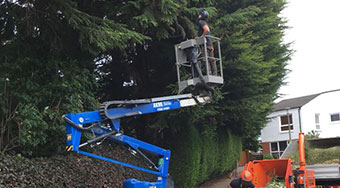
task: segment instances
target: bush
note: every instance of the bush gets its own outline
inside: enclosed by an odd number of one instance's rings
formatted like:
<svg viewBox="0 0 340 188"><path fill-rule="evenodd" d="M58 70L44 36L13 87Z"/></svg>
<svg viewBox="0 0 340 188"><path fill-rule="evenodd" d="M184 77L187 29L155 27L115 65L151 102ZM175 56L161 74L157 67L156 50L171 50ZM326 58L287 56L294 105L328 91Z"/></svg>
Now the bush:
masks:
<svg viewBox="0 0 340 188"><path fill-rule="evenodd" d="M75 112L87 110L97 105L97 101L94 97L94 91L97 85L94 74L76 60L49 57L40 55L41 50L45 50L44 46L39 44L36 49L31 46L26 42L19 42L8 45L3 49L8 53L0 54L0 62L7 61L11 63L0 63L0 97L4 99L0 104L0 117L6 119L6 122L0 124L0 128L6 130L6 133L12 137L11 139L3 139L4 134L0 133L0 152L9 151L8 147L15 149L26 156L45 156L54 154L61 150L65 147L65 125L61 117L65 113ZM17 48L22 49L26 51L18 51ZM5 148L3 142L7 145Z"/></svg>
<svg viewBox="0 0 340 188"><path fill-rule="evenodd" d="M174 179L176 187L180 187L187 188L194 187L197 183L198 178L200 170L201 150L201 142L199 133L197 129L191 124L183 130L177 138L175 142L176 142L174 149L172 151L172 155L170 163L170 171Z"/></svg>
<svg viewBox="0 0 340 188"><path fill-rule="evenodd" d="M240 158L242 147L241 139L240 138L233 135L231 133L229 130L225 130L227 131L222 131L220 132L222 133L218 134L219 138L219 143L218 141L219 147L219 159L218 166L216 169L216 174L219 174L232 169L236 167L236 163Z"/></svg>
<svg viewBox="0 0 340 188"><path fill-rule="evenodd" d="M305 136L305 139L308 140L308 139L319 138L320 134L314 130L310 131L312 132L308 132Z"/></svg>
<svg viewBox="0 0 340 188"><path fill-rule="evenodd" d="M307 165L322 164L335 164L339 163L340 150L340 146L326 147L318 148L314 146L308 141L305 144L305 155L306 163ZM291 158L296 166L299 165L299 153L297 152L287 157Z"/></svg>
<svg viewBox="0 0 340 188"><path fill-rule="evenodd" d="M200 172L199 175L198 182L201 183L214 173L214 171L218 162L218 151L219 153L218 147L218 143L214 129L207 127L205 127L203 135L201 132L201 137L200 137L202 141L201 150Z"/></svg>
<svg viewBox="0 0 340 188"><path fill-rule="evenodd" d="M270 154L264 154L263 157L263 159L274 159L274 157Z"/></svg>
<svg viewBox="0 0 340 188"><path fill-rule="evenodd" d="M24 105L19 108L20 118L21 119L20 124L22 128L20 132L19 141L21 151L24 155L28 155L31 156L35 150L35 148L39 148L36 146L42 146L46 143L47 137L46 131L47 131L49 127L47 121L46 123L43 119L43 114L39 112L39 111L34 105L30 104L28 105Z"/></svg>
<svg viewBox="0 0 340 188"><path fill-rule="evenodd" d="M310 165L315 164L338 164L339 162L340 150L340 146L333 146L335 147L325 148L309 148L308 152L308 158L306 158L306 163Z"/></svg>
<svg viewBox="0 0 340 188"><path fill-rule="evenodd" d="M198 128L191 124L176 137L176 141L172 147L172 156L170 164L170 170L172 175L173 175L176 187L191 188L207 180L209 177L220 174L233 169L236 163L240 157L242 146L240 137L232 135L230 131L226 130L221 130L217 131L212 128L206 127L199 131Z"/></svg>

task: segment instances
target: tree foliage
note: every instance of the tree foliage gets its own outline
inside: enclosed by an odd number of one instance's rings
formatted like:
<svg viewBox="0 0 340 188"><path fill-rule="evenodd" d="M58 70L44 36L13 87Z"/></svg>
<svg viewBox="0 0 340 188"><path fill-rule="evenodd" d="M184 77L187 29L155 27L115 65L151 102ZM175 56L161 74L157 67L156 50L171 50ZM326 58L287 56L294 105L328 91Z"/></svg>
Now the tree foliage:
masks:
<svg viewBox="0 0 340 188"><path fill-rule="evenodd" d="M286 72L285 66L290 55L289 44L282 43L283 31L286 29L285 22L279 15L280 11L284 8L285 1L274 1L270 0L262 1L236 1L232 3L229 1L221 1L222 10L219 11L220 15L216 21L217 29L221 32L221 35L227 37L223 46L223 52L225 59L224 70L226 83L222 89L226 94L221 102L224 107L223 123L227 126L231 126L234 132L242 135L245 149L257 150L257 139L261 129L265 125L266 119L266 115L270 112L272 104L277 95L277 90L281 85ZM219 30L226 27L225 31Z"/></svg>
<svg viewBox="0 0 340 188"><path fill-rule="evenodd" d="M111 49L124 50L131 43L140 43L148 37L128 29L123 25L108 19L104 19L87 13L80 8L75 1L55 1L2 1L1 5L0 62L0 82L2 90L1 94L6 104L1 106L2 127L1 138L1 150L19 145L22 152L28 155L32 155L36 151L43 149L42 153L50 153L61 147L64 139L64 127L60 118L63 113L81 111L92 108L97 104L94 94L97 87L94 58L105 51ZM4 138L6 134L18 139Z"/></svg>

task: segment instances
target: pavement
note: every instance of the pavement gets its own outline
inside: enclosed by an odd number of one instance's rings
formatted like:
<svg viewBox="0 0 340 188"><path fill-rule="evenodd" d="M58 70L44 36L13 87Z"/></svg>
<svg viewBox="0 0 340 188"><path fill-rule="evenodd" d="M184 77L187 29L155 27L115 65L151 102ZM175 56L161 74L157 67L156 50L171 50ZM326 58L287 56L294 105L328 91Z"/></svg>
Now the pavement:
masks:
<svg viewBox="0 0 340 188"><path fill-rule="evenodd" d="M243 167L238 167L238 169L233 171L230 173L225 174L221 176L210 180L206 182L201 185L197 186L197 188L227 188L232 180L243 170Z"/></svg>
<svg viewBox="0 0 340 188"><path fill-rule="evenodd" d="M230 183L231 182L233 178L228 175L223 175L225 176L219 177L215 179L210 180L199 186L196 188L227 188Z"/></svg>

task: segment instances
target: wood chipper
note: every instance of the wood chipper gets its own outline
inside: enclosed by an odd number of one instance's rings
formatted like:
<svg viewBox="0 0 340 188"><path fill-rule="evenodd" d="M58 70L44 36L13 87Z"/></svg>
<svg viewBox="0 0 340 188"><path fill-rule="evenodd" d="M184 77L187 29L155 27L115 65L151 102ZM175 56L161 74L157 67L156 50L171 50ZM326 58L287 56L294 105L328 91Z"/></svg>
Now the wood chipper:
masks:
<svg viewBox="0 0 340 188"><path fill-rule="evenodd" d="M299 166L297 169L293 170L292 164L292 160L288 158L286 159L274 159L260 160L256 160L249 162L244 166L244 170L249 171L253 176L253 182L256 187L264 187L273 180L271 178L276 178L280 180L284 181L285 187L288 188L315 188L315 179L314 170L310 170L306 169L305 155L304 144L305 146L304 139L304 134L299 132Z"/></svg>

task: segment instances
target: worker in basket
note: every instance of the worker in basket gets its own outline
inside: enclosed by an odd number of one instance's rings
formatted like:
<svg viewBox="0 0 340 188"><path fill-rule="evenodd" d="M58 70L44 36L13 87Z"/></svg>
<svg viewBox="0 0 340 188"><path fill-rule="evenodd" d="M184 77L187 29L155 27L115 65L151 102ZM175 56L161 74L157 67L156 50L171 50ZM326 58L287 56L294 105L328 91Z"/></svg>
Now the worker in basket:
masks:
<svg viewBox="0 0 340 188"><path fill-rule="evenodd" d="M253 178L252 174L247 170L243 170L240 174L240 177L236 178L235 179L231 181L230 186L232 188L255 188L255 186L252 182Z"/></svg>
<svg viewBox="0 0 340 188"><path fill-rule="evenodd" d="M205 37L207 42L206 44L207 46L207 53L209 54L205 54L208 56L208 63L210 70L210 74L215 75L217 75L217 70L216 61L214 58L214 47L212 41L213 40L209 37L210 33L210 30L208 25L207 22L209 15L209 14L206 10L202 9L199 14L199 25L198 36L201 37ZM206 36L207 35L209 36Z"/></svg>

